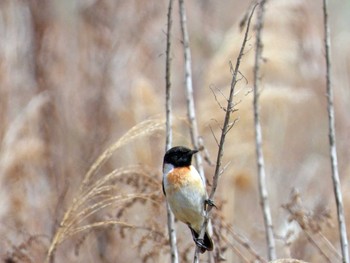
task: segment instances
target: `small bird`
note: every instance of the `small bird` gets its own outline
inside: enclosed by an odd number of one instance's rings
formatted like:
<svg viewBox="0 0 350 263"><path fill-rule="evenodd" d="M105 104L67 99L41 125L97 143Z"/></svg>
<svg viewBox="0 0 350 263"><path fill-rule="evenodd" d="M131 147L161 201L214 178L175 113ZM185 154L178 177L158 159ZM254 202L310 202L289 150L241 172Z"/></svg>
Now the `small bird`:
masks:
<svg viewBox="0 0 350 263"><path fill-rule="evenodd" d="M213 242L210 235L211 226L208 224L203 240L198 237L205 217L205 204L213 205L213 203L208 200L205 183L205 178L202 178L194 166L191 165L193 155L199 151L197 150L192 150L186 147L181 146L177 146L170 149L165 153L163 163L163 179L162 184L164 194L176 219L188 225L191 231L193 239L202 254L207 250L212 252L213 248Z"/></svg>

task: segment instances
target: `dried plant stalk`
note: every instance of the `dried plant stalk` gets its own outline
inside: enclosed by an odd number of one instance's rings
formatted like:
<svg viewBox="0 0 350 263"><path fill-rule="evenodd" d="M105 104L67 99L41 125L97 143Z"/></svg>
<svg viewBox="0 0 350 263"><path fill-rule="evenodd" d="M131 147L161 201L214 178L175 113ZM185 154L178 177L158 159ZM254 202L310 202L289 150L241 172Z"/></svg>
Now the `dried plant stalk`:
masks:
<svg viewBox="0 0 350 263"><path fill-rule="evenodd" d="M229 96L227 100L227 105L225 109L225 117L223 126L221 130L221 134L217 156L215 169L211 191L209 195L209 200L213 201L216 191L218 185L218 181L223 171L221 167L222 165L222 160L224 153L224 146L227 133L229 132L235 123L235 121L231 122L231 114L234 110L234 105L233 98L235 93L235 89L236 85L239 80L238 77L240 64L243 56L246 44L248 39L248 35L250 30L251 20L257 5L256 3L252 8L252 9L248 18L245 34L242 43L236 62L235 67L232 71L232 78ZM209 219L212 206L208 206L207 209L204 222L199 236L201 238L203 238ZM200 250L196 249L193 262L199 262L199 251Z"/></svg>
<svg viewBox="0 0 350 263"><path fill-rule="evenodd" d="M173 0L169 0L167 19L167 30L166 53L166 72L165 76L166 80L166 104L165 102L166 108L166 145L165 149L166 151L170 149L172 145L172 117L171 94L171 56L170 58L171 50L171 40L172 18L172 10ZM174 216L167 201L166 200L167 218L167 223L169 239L171 254L171 263L178 263L178 255L176 235L175 225L175 221Z"/></svg>
<svg viewBox="0 0 350 263"><path fill-rule="evenodd" d="M91 178L96 171L102 166L105 161L109 159L116 150L133 140L139 137L149 135L157 131L164 130L164 120L156 119L152 119L141 122L133 127L123 136L115 143L108 148L108 149L103 152L90 168L84 178L81 188L82 189L87 186Z"/></svg>
<svg viewBox="0 0 350 263"><path fill-rule="evenodd" d="M185 5L183 0L179 0L180 23L182 35L184 52L184 57L185 69L184 67L185 75L185 82L186 94L187 110L188 118L190 125L190 130L191 140L192 144L195 149L199 149L199 137L198 126L196 116L194 100L193 92L192 73L192 64L189 37L187 26L187 21ZM204 171L203 167L202 158L200 154L194 155L196 167L198 171L202 178L204 178Z"/></svg>
<svg viewBox="0 0 350 263"><path fill-rule="evenodd" d="M96 180L91 180L96 171L109 159L114 152L124 145L140 137L153 134L158 131L164 130L164 121L159 119L151 119L140 123L132 128L123 136L103 153L98 158L93 164L85 176L77 194L72 203L65 213L61 222L51 242L46 259L47 263L52 261L56 249L58 245L71 236L85 230L97 227L110 225L112 224L127 227L131 225L125 222L115 221L97 222L83 226L80 225L84 220L105 208L114 205L119 202L125 202L129 200L133 200L140 199L156 202L152 199L156 192L129 194L130 195L123 194L115 195L110 192L116 189L112 180L125 177L127 175L134 175L145 178L153 184L158 185L158 182L145 171L136 166L117 169L107 174Z"/></svg>
<svg viewBox="0 0 350 263"><path fill-rule="evenodd" d="M260 66L263 46L262 41L262 32L264 20L265 6L265 0L262 0L259 5L257 13L257 24L256 41L255 62L253 71L254 79L253 91L254 91L253 107L254 111L254 124L255 132L256 152L257 159L258 177L258 184L260 199L260 203L262 208L265 230L267 246L268 246L268 260L275 260L276 258L275 243L273 231L273 227L270 208L268 200L268 194L264 161L264 158L262 146L262 131L260 121L259 102L258 104L259 94L259 90Z"/></svg>
<svg viewBox="0 0 350 263"><path fill-rule="evenodd" d="M331 70L330 49L331 45L330 38L330 31L328 17L328 13L327 0L323 0L324 31L325 36L324 41L325 49L326 71L326 82L327 102L327 106L329 125L329 133L330 155L331 159L332 175L333 185L336 203L341 246L343 261L345 263L349 263L348 239L347 238L346 224L345 220L340 181L339 176L337 155L336 150L335 120L334 114L333 95L333 91L331 79Z"/></svg>
<svg viewBox="0 0 350 263"><path fill-rule="evenodd" d="M302 204L302 199L299 192L295 189L291 192L290 201L287 203L282 205L283 208L287 210L290 215L288 221L294 221L298 224L305 235L310 244L318 251L320 255L324 258L325 262L336 262L340 260L341 256L337 252L332 244L322 233L323 223L327 225L329 224L328 220L330 219L329 213L315 215L314 212L306 210Z"/></svg>
<svg viewBox="0 0 350 263"><path fill-rule="evenodd" d="M187 29L187 19L186 14L185 5L183 0L179 0L180 25L182 34L184 55L185 71L185 82L186 94L187 110L188 118L190 125L190 132L192 144L195 149L199 149L199 137L198 128L195 110L193 91L192 75L192 71L191 64L192 64L188 30ZM201 154L195 154L195 161L196 167L200 175L204 180L205 183L205 178ZM199 262L199 250L197 246L195 252L194 262ZM209 259L210 261L210 254Z"/></svg>

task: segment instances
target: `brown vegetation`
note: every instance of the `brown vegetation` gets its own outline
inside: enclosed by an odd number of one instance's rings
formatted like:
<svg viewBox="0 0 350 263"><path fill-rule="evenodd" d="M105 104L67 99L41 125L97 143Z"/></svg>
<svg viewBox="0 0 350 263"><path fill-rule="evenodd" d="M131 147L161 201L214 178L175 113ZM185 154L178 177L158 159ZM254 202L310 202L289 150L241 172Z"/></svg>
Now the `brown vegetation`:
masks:
<svg viewBox="0 0 350 263"><path fill-rule="evenodd" d="M164 151L165 39L167 4L162 2L136 1L71 1L5 0L0 2L0 100L0 140L0 259L4 262L43 262L51 245L54 262L163 262L169 260L165 205L161 190L161 164ZM263 38L264 50L261 71L263 88L260 96L261 121L264 139L263 146L276 245L277 257L294 258L311 262L340 262L339 255L340 250L328 152L321 3L310 1L271 1L267 3ZM237 111L233 114L238 120L227 137L223 164L229 163L219 183L217 194L217 209L212 213L216 246L215 258L236 262L266 261L266 250L261 210L258 202L251 88L254 59L254 37L252 32L240 71L243 75L235 99ZM193 62L193 74L199 131L210 160L213 164L218 149L212 132L218 137L224 114L217 103L225 104L225 96L231 80L229 61L235 61L242 39L239 23L249 4L242 1L187 1L186 5ZM333 32L333 58L336 125L339 165L348 230L350 229L349 192L350 153L348 105L350 100L349 83L350 39L347 24L348 10L343 3L332 3L330 13ZM180 67L182 59L177 7L175 3L173 27L172 78L174 118L174 145L190 145L188 124L185 120L185 98ZM191 262L194 246L186 225L176 224L181 262ZM205 171L210 185L214 167L206 162ZM281 260L276 262L300 262Z"/></svg>

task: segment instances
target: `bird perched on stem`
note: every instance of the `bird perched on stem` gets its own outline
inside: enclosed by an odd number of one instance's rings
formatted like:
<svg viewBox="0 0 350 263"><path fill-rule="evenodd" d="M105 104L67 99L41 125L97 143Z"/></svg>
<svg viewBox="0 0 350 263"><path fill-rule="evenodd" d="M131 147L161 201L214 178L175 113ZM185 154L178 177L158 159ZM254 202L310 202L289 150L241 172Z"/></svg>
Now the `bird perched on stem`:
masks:
<svg viewBox="0 0 350 263"><path fill-rule="evenodd" d="M162 184L164 193L172 211L177 219L188 225L191 231L193 239L199 248L201 253L204 253L206 250L211 251L213 250L213 242L210 235L211 227L208 223L208 225L203 239L198 238L205 218L205 208L206 204L213 205L211 201L207 199L207 195L204 177L203 179L194 166L191 165L193 154L199 152L179 145L168 150L165 154L163 162L163 180Z"/></svg>

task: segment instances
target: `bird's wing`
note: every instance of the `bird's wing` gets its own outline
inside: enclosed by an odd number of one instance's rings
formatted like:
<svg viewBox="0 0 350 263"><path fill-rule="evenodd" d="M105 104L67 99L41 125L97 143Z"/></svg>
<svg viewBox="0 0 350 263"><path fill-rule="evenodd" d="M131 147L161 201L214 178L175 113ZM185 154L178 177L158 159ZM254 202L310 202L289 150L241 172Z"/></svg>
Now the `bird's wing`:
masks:
<svg viewBox="0 0 350 263"><path fill-rule="evenodd" d="M165 197L166 195L164 185L164 178L162 181L162 188L164 195Z"/></svg>

